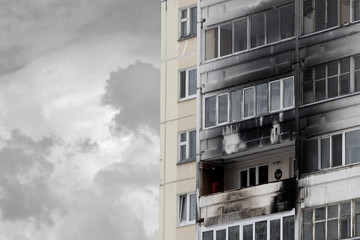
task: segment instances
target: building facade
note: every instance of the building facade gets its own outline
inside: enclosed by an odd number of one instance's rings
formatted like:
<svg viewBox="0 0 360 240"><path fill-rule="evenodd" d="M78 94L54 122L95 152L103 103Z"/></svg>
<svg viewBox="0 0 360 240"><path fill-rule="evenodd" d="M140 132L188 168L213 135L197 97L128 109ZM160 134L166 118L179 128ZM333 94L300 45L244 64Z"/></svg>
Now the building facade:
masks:
<svg viewBox="0 0 360 240"><path fill-rule="evenodd" d="M197 5L197 93L192 104L197 105L194 116L196 147L196 163L189 161L196 170L193 176L196 196L195 237L200 240L321 239L360 239L360 0L200 0L174 10L176 22L174 28L179 28L175 40L179 47L185 41L181 37L185 15L183 9ZM181 134L193 128L177 128L178 140L175 152L179 156L172 167L185 169L190 158L183 157L183 145L189 146ZM176 191L175 219L179 220L183 216L184 194L188 191ZM179 76L170 84L182 84L181 67L172 74ZM188 101L182 101L181 97L170 103L164 97L164 102L179 106ZM181 224L173 224L175 231L181 231ZM161 239L191 239L170 237ZM162 146L171 143L164 139ZM182 118L178 110L177 121ZM176 93L182 95L181 90L175 89ZM170 0L166 4L175 4ZM163 202L168 202L165 195Z"/></svg>

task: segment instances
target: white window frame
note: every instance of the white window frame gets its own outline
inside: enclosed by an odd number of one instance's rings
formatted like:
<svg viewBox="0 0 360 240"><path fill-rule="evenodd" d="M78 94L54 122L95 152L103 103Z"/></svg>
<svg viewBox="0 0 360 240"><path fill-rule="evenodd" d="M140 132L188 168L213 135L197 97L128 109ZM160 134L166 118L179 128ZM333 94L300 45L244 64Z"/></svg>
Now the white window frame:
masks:
<svg viewBox="0 0 360 240"><path fill-rule="evenodd" d="M259 167L267 166L268 168L268 174L269 172L269 164L262 164L260 165L254 166L238 170L238 174L237 174L239 177L237 182L238 186L238 188L241 188L241 173L245 171L247 172L247 186L242 188L244 188L249 187L250 179L250 169L255 168L255 186L259 185ZM268 183L269 181L269 173L268 175Z"/></svg>
<svg viewBox="0 0 360 240"><path fill-rule="evenodd" d="M177 216L178 222L178 226L183 226L193 224L195 224L196 220L196 205L195 208L195 219L191 220L189 220L190 216L190 196L195 195L195 201L196 199L196 194L195 192L191 192L189 193L179 194L177 198L178 200L178 218ZM181 201L182 197L186 197L186 220L182 221L182 205Z"/></svg>
<svg viewBox="0 0 360 240"><path fill-rule="evenodd" d="M195 132L195 144L196 142L196 138L197 138L196 134L196 130L194 128L193 130L183 131L184 132L179 132L178 137L178 162L180 162L190 160L195 160L196 158L196 154L194 158L190 158L190 134L191 132ZM186 158L182 160L181 159L181 148L182 146L186 146L186 152L185 150ZM186 141L181 141L181 135L184 134L186 135ZM195 148L196 150L196 145Z"/></svg>
<svg viewBox="0 0 360 240"><path fill-rule="evenodd" d="M230 103L229 94L227 91L226 93L222 93L217 95L216 100L216 114L217 118L216 121L216 125L219 126L229 123L230 111L229 113L230 109ZM225 121L221 123L219 123L220 110L219 103L220 105L219 97L226 95L227 97L227 121Z"/></svg>
<svg viewBox="0 0 360 240"><path fill-rule="evenodd" d="M179 39L186 38L190 36L196 36L196 34L191 34L191 9L196 8L197 8L196 4L195 6L190 6L186 8L183 8L179 10ZM185 35L183 37L182 34L182 23L185 22L186 22L186 26L187 30ZM183 10L187 10L187 16L183 18L182 17L182 11L185 11ZM198 19L194 20L197 21L197 20Z"/></svg>
<svg viewBox="0 0 360 240"><path fill-rule="evenodd" d="M248 87L247 87L243 89L242 98L242 115L243 119L247 119L252 118L256 116L256 85ZM246 116L245 118L245 91L249 89L252 89L253 93L253 100L254 104L253 109L253 115L249 116Z"/></svg>
<svg viewBox="0 0 360 240"><path fill-rule="evenodd" d="M293 101L291 105L292 106L286 107L283 106L284 92L284 80L291 78L292 78L293 88L292 90L294 91L292 93L294 97L294 93L295 87L294 85L295 83L293 75L288 77L285 77L278 80L268 82L268 97L269 101L268 102L269 106L268 107L269 113L274 113L279 112L290 109L294 108L294 103L295 99L293 96ZM271 95L271 84L277 82L280 81L280 108L276 110L271 111L271 100L272 102Z"/></svg>
<svg viewBox="0 0 360 240"><path fill-rule="evenodd" d="M179 85L179 90L178 97L179 101L181 101L195 98L196 96L196 90L194 94L190 95L189 94L189 90L190 72L191 71L195 70L196 72L196 79L197 77L197 69L196 67L194 68L185 69L181 71L179 71L178 77L179 75L178 87ZM181 97L181 73L184 72L185 72L185 96L183 97ZM197 84L196 87L197 89ZM197 79L196 80L197 82Z"/></svg>

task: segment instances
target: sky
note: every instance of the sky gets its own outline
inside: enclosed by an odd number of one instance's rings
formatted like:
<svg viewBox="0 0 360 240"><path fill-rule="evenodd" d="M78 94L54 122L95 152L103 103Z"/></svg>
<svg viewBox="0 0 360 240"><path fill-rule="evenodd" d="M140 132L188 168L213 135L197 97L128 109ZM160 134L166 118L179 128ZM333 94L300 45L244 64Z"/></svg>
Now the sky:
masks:
<svg viewBox="0 0 360 240"><path fill-rule="evenodd" d="M32 0L0 0L0 119L0 240L110 240L114 239L139 240L156 240L158 233L158 169L159 149L160 11L160 1L150 0Z"/></svg>

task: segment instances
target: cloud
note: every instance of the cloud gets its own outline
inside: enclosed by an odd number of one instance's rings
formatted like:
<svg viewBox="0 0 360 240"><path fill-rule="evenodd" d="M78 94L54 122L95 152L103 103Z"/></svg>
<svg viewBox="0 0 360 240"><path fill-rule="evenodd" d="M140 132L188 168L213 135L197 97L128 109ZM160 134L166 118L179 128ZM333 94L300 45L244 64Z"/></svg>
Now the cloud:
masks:
<svg viewBox="0 0 360 240"><path fill-rule="evenodd" d="M118 69L118 71L111 73L109 78L106 83L105 92L102 98L102 104L111 106L119 111L114 118L114 129L117 133L128 130L137 132L139 128L145 125L158 132L159 130L159 108L160 88L159 84L160 80L160 71L149 64L138 61L124 69L122 68Z"/></svg>

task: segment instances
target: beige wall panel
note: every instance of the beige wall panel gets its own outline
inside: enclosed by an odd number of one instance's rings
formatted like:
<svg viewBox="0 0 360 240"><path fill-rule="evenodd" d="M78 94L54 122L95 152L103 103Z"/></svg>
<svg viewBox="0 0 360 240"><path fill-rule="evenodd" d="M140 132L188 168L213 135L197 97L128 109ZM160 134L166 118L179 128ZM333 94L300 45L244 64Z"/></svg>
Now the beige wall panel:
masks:
<svg viewBox="0 0 360 240"><path fill-rule="evenodd" d="M163 213L165 221L163 227L164 225L162 236L164 236L163 240L175 239L176 235L176 228L177 200L176 188L176 184L172 183L173 184L167 184L164 189L165 189L165 197L166 203L162 206L164 206L164 211Z"/></svg>
<svg viewBox="0 0 360 240"><path fill-rule="evenodd" d="M179 70L183 70L191 68L196 68L197 64L197 55L193 55L189 56L181 57L178 59L178 66Z"/></svg>
<svg viewBox="0 0 360 240"><path fill-rule="evenodd" d="M196 98L195 98L188 100L179 102L178 105L178 116L179 118L191 116L196 114Z"/></svg>
<svg viewBox="0 0 360 240"><path fill-rule="evenodd" d="M165 160L166 158L165 167L166 175L165 182L171 182L176 181L176 176L177 150L177 141L178 137L177 128L177 124L176 120L171 122L167 123L166 138L166 149Z"/></svg>
<svg viewBox="0 0 360 240"><path fill-rule="evenodd" d="M178 4L178 7L179 9L184 8L191 6L195 6L197 3L197 1L195 0L180 0Z"/></svg>
<svg viewBox="0 0 360 240"><path fill-rule="evenodd" d="M196 37L192 37L184 40L179 41L178 52L178 56L187 56L196 55L197 53L197 39Z"/></svg>
<svg viewBox="0 0 360 240"><path fill-rule="evenodd" d="M163 125L160 125L160 144L159 167L160 185L164 184L164 171L165 155L165 151L166 147L165 142L165 124L161 124Z"/></svg>
<svg viewBox="0 0 360 240"><path fill-rule="evenodd" d="M178 227L176 231L176 240L195 240L196 238L196 225L194 224L192 225L185 226L181 227Z"/></svg>
<svg viewBox="0 0 360 240"><path fill-rule="evenodd" d="M178 74L177 61L175 60L173 61L169 61L167 65L168 65L167 76L167 80L166 85L167 83L166 94L166 102L167 100L166 107L167 107L166 118L167 121L176 119L177 117L178 94Z"/></svg>
<svg viewBox="0 0 360 240"><path fill-rule="evenodd" d="M177 165L177 176L178 180L185 179L195 178L196 174L196 162L194 161L189 163ZM194 186L195 188L195 185Z"/></svg>
<svg viewBox="0 0 360 240"><path fill-rule="evenodd" d="M164 225L166 217L164 214L165 213L164 206L165 203L164 198L164 186L160 186L159 191L159 230L158 235L160 240L164 240L164 234L163 236L164 230L165 225Z"/></svg>
<svg viewBox="0 0 360 240"><path fill-rule="evenodd" d="M190 130L195 130L196 128L196 115L192 115L192 116L180 119L178 122L178 132L182 132Z"/></svg>
<svg viewBox="0 0 360 240"><path fill-rule="evenodd" d="M195 192L196 190L196 180L194 176L193 178L185 180L184 180L177 182L177 193L180 194Z"/></svg>
<svg viewBox="0 0 360 240"><path fill-rule="evenodd" d="M166 102L166 97L165 99L166 93L165 87L166 75L166 64L164 63L162 64L161 65L161 73L160 90L160 123L164 122L165 120L165 116L166 108L165 110Z"/></svg>

